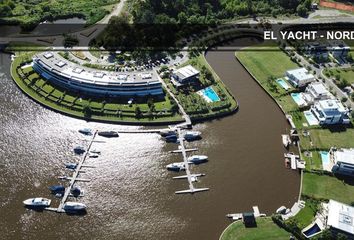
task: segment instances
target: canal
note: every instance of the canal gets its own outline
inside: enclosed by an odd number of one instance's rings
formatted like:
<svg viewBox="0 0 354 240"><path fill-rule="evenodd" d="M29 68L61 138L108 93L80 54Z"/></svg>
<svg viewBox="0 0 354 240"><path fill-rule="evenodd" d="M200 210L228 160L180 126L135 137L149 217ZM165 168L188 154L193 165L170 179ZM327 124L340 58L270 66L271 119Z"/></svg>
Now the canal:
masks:
<svg viewBox="0 0 354 240"><path fill-rule="evenodd" d="M70 238L85 239L182 239L190 240L199 239L217 239L229 222L224 215L235 212L250 211L254 205L258 205L261 211L270 214L282 205L289 207L296 201L299 189L300 177L298 173L285 169L283 156L284 150L281 141L281 134L290 129L280 109L273 101L256 83L235 59L233 52L217 51L209 51L206 56L207 60L238 100L240 107L237 113L226 118L196 125L196 129L202 131L204 137L201 141L187 144L188 148L195 146L201 150L197 153L208 155L210 160L207 164L192 167L192 173L206 173L196 187L209 187L211 191L193 195L175 195L174 191L186 189L188 185L186 181L172 179L175 174L166 171L165 167L168 163L180 161L178 155L170 155L167 151L175 149L176 145L166 143L156 134L122 134L116 139L97 138L105 142L96 142L92 147L102 151L100 158L87 160L87 164L97 166L83 174L86 178L90 178L91 182L77 184L85 190L85 197L80 200L88 206L88 214L84 216L70 216L47 212L36 212L25 209L22 204L23 199L38 196L53 198L53 205L57 206L59 201L49 194L48 187L61 182L55 177L71 173L64 169L63 164L77 159L72 153L72 148L78 144L84 144L88 139L76 133L79 128L86 127L105 129L120 128L137 128L87 122L60 115L37 105L18 90L9 75L10 61L8 55L0 55L0 176L0 208L1 214L0 227L3 239L66 239Z"/></svg>

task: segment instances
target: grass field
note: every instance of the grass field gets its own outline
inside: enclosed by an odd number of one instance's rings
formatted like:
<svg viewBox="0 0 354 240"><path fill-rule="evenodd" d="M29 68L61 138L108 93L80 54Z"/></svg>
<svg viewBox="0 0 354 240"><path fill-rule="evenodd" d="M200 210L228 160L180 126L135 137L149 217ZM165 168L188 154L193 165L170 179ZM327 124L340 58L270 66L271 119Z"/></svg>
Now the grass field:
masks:
<svg viewBox="0 0 354 240"><path fill-rule="evenodd" d="M294 217L291 219L296 221L300 229L304 228L310 224L313 221L316 214L317 210L318 207L316 202L309 200L307 200L304 208L300 210L300 212Z"/></svg>
<svg viewBox="0 0 354 240"><path fill-rule="evenodd" d="M333 199L344 203L351 204L354 202L354 186L347 184L343 181L331 176L324 175L320 175L309 173L305 173L303 181L303 194L311 197L323 199Z"/></svg>
<svg viewBox="0 0 354 240"><path fill-rule="evenodd" d="M261 240L265 239L280 240L287 240L291 234L280 228L273 222L271 218L257 218L257 228L245 228L243 223L240 221L232 223L225 231L221 237L221 240Z"/></svg>
<svg viewBox="0 0 354 240"><path fill-rule="evenodd" d="M348 82L348 86L349 85L354 83L354 68L346 68L342 69L338 68L336 69L326 70L324 71L325 75L326 73L330 74L330 72L333 77L337 77L335 76L338 75L340 76L340 79L344 79Z"/></svg>

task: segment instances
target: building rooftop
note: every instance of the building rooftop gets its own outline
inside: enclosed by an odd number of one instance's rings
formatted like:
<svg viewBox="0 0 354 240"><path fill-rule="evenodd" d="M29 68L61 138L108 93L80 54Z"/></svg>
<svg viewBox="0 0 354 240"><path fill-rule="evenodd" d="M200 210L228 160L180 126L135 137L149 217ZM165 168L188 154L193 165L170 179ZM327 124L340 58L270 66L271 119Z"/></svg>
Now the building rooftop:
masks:
<svg viewBox="0 0 354 240"><path fill-rule="evenodd" d="M187 66L177 69L174 72L174 74L178 76L178 78L182 80L187 78L195 76L195 75L199 74L199 71L190 65L187 65Z"/></svg>
<svg viewBox="0 0 354 240"><path fill-rule="evenodd" d="M328 111L333 110L337 110L341 112L345 112L346 110L346 109L340 101L336 99L327 99L325 100L320 100L317 102L316 103L320 105L323 110Z"/></svg>
<svg viewBox="0 0 354 240"><path fill-rule="evenodd" d="M302 68L297 68L299 69L288 70L287 73L294 76L294 77L300 81L302 80L306 80L310 78L314 78L315 77L306 70L308 69Z"/></svg>
<svg viewBox="0 0 354 240"><path fill-rule="evenodd" d="M335 163L340 162L349 164L354 165L354 148L350 148L352 149L338 149L335 151L333 151L333 156Z"/></svg>
<svg viewBox="0 0 354 240"><path fill-rule="evenodd" d="M44 52L36 55L34 58L38 59L41 63L41 64L51 71L71 79L79 81L80 83L83 82L94 84L107 85L130 85L150 84L158 82L157 73L152 71L148 72L117 72L101 70L85 67L69 61L65 59L55 52Z"/></svg>
<svg viewBox="0 0 354 240"><path fill-rule="evenodd" d="M330 200L328 204L328 214L327 225L332 227L343 231L347 233L354 234L354 220L353 222L354 214L354 207L332 200Z"/></svg>
<svg viewBox="0 0 354 240"><path fill-rule="evenodd" d="M324 85L323 83L319 82L316 82L312 83L308 86L311 87L312 87L315 92L319 95L326 95L330 93Z"/></svg>

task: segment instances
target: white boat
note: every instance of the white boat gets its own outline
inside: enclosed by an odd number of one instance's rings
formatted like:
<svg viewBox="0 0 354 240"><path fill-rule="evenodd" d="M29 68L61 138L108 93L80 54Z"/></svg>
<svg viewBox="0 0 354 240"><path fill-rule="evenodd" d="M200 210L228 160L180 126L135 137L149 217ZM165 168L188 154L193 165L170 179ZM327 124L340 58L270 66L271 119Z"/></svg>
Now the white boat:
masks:
<svg viewBox="0 0 354 240"><path fill-rule="evenodd" d="M96 154L100 154L102 152L96 149L92 149L94 150L90 150L90 153Z"/></svg>
<svg viewBox="0 0 354 240"><path fill-rule="evenodd" d="M182 171L186 169L185 166L184 162L180 162L176 163L173 163L169 164L166 166L167 170L174 171Z"/></svg>
<svg viewBox="0 0 354 240"><path fill-rule="evenodd" d="M86 205L82 203L76 202L66 202L63 207L63 209L67 212L78 212L85 211L86 209Z"/></svg>
<svg viewBox="0 0 354 240"><path fill-rule="evenodd" d="M40 208L49 207L51 202L51 200L46 198L38 197L36 198L31 198L24 201L23 202L24 205L28 207L36 207Z"/></svg>
<svg viewBox="0 0 354 240"><path fill-rule="evenodd" d="M289 135L285 134L281 135L282 137L282 141L285 148L288 148L291 143L291 140Z"/></svg>
<svg viewBox="0 0 354 240"><path fill-rule="evenodd" d="M201 139L201 132L197 131L187 131L184 135L184 139L188 141L191 141Z"/></svg>
<svg viewBox="0 0 354 240"><path fill-rule="evenodd" d="M189 164L198 164L203 163L208 161L208 157L204 155L194 155L187 158Z"/></svg>
<svg viewBox="0 0 354 240"><path fill-rule="evenodd" d="M92 129L88 128L82 128L84 129L79 129L78 132L85 135L92 135L93 134Z"/></svg>

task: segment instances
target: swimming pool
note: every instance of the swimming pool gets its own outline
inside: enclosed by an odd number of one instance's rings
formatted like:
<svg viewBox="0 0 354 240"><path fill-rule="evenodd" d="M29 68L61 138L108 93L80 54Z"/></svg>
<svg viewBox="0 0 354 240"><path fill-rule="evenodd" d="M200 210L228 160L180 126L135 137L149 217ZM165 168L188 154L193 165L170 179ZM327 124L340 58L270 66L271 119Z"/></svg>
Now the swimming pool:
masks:
<svg viewBox="0 0 354 240"><path fill-rule="evenodd" d="M322 165L328 165L330 163L329 152L321 151L320 154L322 161Z"/></svg>
<svg viewBox="0 0 354 240"><path fill-rule="evenodd" d="M286 90L290 89L291 87L282 79L277 79L276 81L280 86Z"/></svg>
<svg viewBox="0 0 354 240"><path fill-rule="evenodd" d="M301 93L291 93L291 96L295 102L298 106L305 106L306 104L306 102L302 97Z"/></svg>
<svg viewBox="0 0 354 240"><path fill-rule="evenodd" d="M208 87L204 89L199 91L202 95L204 99L208 102L215 102L220 101L220 98L219 97L212 87Z"/></svg>
<svg viewBox="0 0 354 240"><path fill-rule="evenodd" d="M308 227L305 231L302 232L304 236L305 235L308 238L312 237L318 234L322 231L318 225L316 224L318 223L314 223L313 225Z"/></svg>
<svg viewBox="0 0 354 240"><path fill-rule="evenodd" d="M317 119L309 109L308 111L304 111L304 114L306 119L309 124L309 125L313 126L314 125L318 125L319 123L319 121Z"/></svg>

